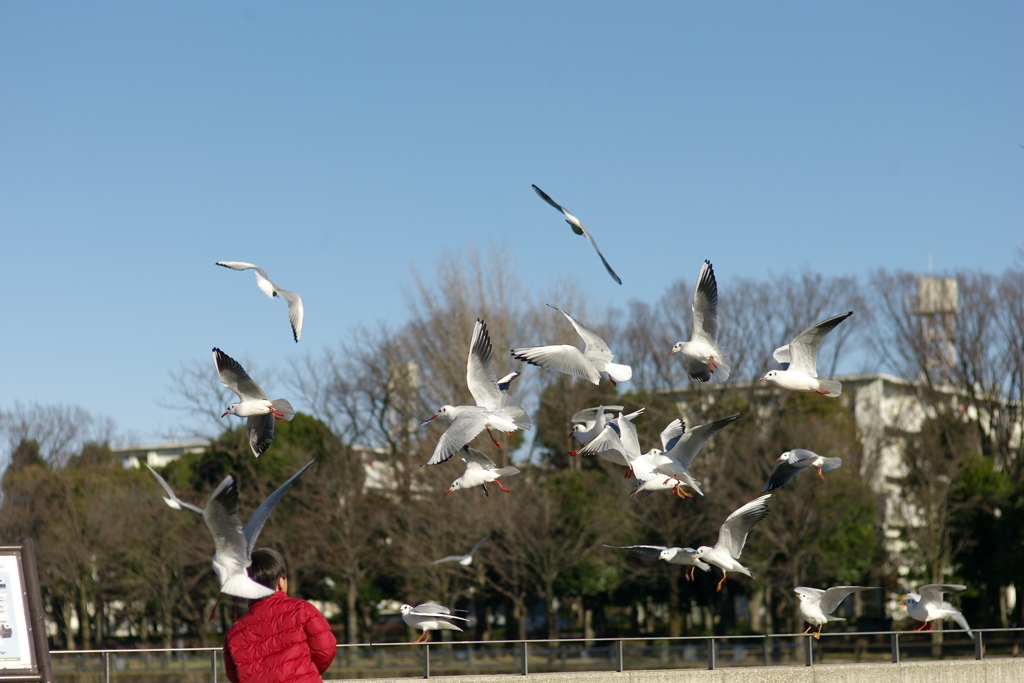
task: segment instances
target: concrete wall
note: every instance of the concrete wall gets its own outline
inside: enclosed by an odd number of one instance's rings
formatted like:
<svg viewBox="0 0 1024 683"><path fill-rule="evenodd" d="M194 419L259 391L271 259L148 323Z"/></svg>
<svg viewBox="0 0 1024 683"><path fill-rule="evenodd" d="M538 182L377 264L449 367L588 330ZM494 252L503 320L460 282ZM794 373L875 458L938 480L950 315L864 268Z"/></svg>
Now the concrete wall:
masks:
<svg viewBox="0 0 1024 683"><path fill-rule="evenodd" d="M979 661L945 661L884 664L871 663L834 665L753 667L736 667L710 670L662 670L610 672L548 673L521 675L430 677L432 681L444 683L827 683L1024 683L1024 658L1005 658ZM396 679L362 679L366 683L410 683L410 678Z"/></svg>

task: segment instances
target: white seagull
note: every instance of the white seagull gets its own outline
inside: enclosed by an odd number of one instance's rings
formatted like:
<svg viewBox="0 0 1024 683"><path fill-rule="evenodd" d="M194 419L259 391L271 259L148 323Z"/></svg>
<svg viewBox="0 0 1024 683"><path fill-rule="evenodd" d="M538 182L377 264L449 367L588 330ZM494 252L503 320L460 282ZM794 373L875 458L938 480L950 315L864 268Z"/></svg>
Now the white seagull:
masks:
<svg viewBox="0 0 1024 683"><path fill-rule="evenodd" d="M512 355L517 359L545 369L553 370L587 380L596 385L599 384L601 373L607 373L613 384L628 381L632 375L632 369L627 365L612 363L614 357L606 343L596 334L560 309L547 304L567 318L584 341L585 346L583 351L574 346L566 345L555 345L517 348L511 350Z"/></svg>
<svg viewBox="0 0 1024 683"><path fill-rule="evenodd" d="M932 630L936 620L951 618L973 639L975 637L962 613L951 604L943 599L943 593L965 591L966 585L942 584L929 584L918 587L918 592L908 592L905 599L899 604L906 606L909 617L925 622L914 631Z"/></svg>
<svg viewBox="0 0 1024 683"><path fill-rule="evenodd" d="M691 582L694 577L695 569L699 568L706 572L710 571L710 565L696 558L696 550L689 547L669 547L657 545L637 545L621 547L604 544L604 547L626 550L641 556L665 561L671 564L677 564L686 566L685 578Z"/></svg>
<svg viewBox="0 0 1024 683"><path fill-rule="evenodd" d="M636 428L630 419L641 411L630 415L624 415L620 412L617 418L607 423L604 429L575 453L583 457L596 455L614 464L628 467L625 477L631 476L633 462L641 456L641 451Z"/></svg>
<svg viewBox="0 0 1024 683"><path fill-rule="evenodd" d="M148 469L168 494L164 501L171 507L177 509L188 509L201 514L214 539L215 549L212 565L219 581L221 592L236 597L255 600L271 595L275 590L254 582L246 572L251 562L250 556L260 532L272 510L292 485L316 460L311 460L269 496L255 511L243 528L238 516L238 483L235 475L229 475L221 482L210 497L205 509L180 500L165 480L153 468Z"/></svg>
<svg viewBox="0 0 1024 683"><path fill-rule="evenodd" d="M296 413L288 401L282 398L270 400L256 382L251 379L239 363L217 348L212 349L217 374L224 386L239 396L240 402L231 404L221 416L222 418L230 414L247 418L247 436L254 455L258 457L270 446L274 437L274 424L276 420L292 420Z"/></svg>
<svg viewBox="0 0 1024 683"><path fill-rule="evenodd" d="M223 261L215 263L217 265L240 271L250 269L254 270L257 284L261 290L270 298L279 297L287 302L289 319L293 333L294 340L298 342L301 336L303 321L303 307L301 299L298 294L282 289L271 281L264 270L253 264L242 262Z"/></svg>
<svg viewBox="0 0 1024 683"><path fill-rule="evenodd" d="M469 443L484 430L493 428L508 433L513 432L519 428L513 419L504 411L492 411L479 406L456 406L445 404L434 415L421 423L421 427L442 416L453 421L440 438L431 457L424 466L440 464L446 461Z"/></svg>
<svg viewBox="0 0 1024 683"><path fill-rule="evenodd" d="M719 326L717 309L718 305L717 285L711 262L705 260L697 280L692 306L693 326L690 341L678 341L669 354L680 353L690 378L695 381L708 382L713 376L723 381L728 380L730 369L718 344Z"/></svg>
<svg viewBox="0 0 1024 683"><path fill-rule="evenodd" d="M532 422L522 407L509 396L508 391L512 381L518 376L519 372L513 372L498 380L492 364L492 347L486 323L481 319L477 319L474 328L467 363L467 385L476 405L490 411L504 413L521 429L526 430L532 426ZM492 433L491 438L497 444Z"/></svg>
<svg viewBox="0 0 1024 683"><path fill-rule="evenodd" d="M485 483L494 482L503 492L510 492L500 481L501 477L512 476L521 472L515 467L510 465L499 469L496 464L481 451L466 446L462 460L467 464L464 474L457 479L453 481L446 494L447 495L456 490L477 486L481 486L485 495L489 495Z"/></svg>
<svg viewBox="0 0 1024 683"><path fill-rule="evenodd" d="M823 472L828 472L838 468L843 464L841 458L835 457L825 457L806 449L795 449L784 452L777 460L777 464L769 477L762 490L763 493L779 488L802 471L811 467L816 468L820 479L824 482Z"/></svg>
<svg viewBox="0 0 1024 683"><path fill-rule="evenodd" d="M404 604L400 607L400 611L406 624L415 629L423 629L423 634L414 642L425 642L430 640L430 630L446 630L463 631L459 627L452 623L452 620L471 621L466 618L452 615L449 608L435 603L424 603L414 607L408 604Z"/></svg>
<svg viewBox="0 0 1024 683"><path fill-rule="evenodd" d="M581 445L586 445L602 431L607 424L613 420L612 413L623 411L623 406L610 405L584 409L577 412L572 416L571 420L574 424L568 438L572 439L574 435ZM625 415L626 419L631 421L643 413L645 408L641 407L638 411ZM577 450L569 451L569 455L573 457L577 455Z"/></svg>
<svg viewBox="0 0 1024 683"><path fill-rule="evenodd" d="M794 391L814 392L831 397L837 397L841 394L842 386L839 381L830 379L818 379L816 364L819 347L824 337L840 323L851 315L853 311L830 318L802 332L787 345L780 347L774 351L773 356L780 364L790 364L785 369L768 371L760 380L768 380L782 388Z"/></svg>
<svg viewBox="0 0 1024 683"><path fill-rule="evenodd" d="M651 461L656 473L676 479L677 483L670 486L671 480L665 480L660 486L656 484L648 485L648 489L670 488L681 498L691 497L679 484L683 484L703 495L698 483L689 475L689 469L694 459L708 439L739 417L738 413L696 427L687 431L682 421L677 419L672 422L663 430L661 437L664 450L653 449L641 458ZM641 477L637 474L638 484ZM634 462L634 474L637 466ZM640 492L635 489L634 493Z"/></svg>
<svg viewBox="0 0 1024 683"><path fill-rule="evenodd" d="M474 554L477 550L485 541L489 539L490 535L489 534L476 543L468 553L464 555L452 555L433 561L433 564L436 564L450 562L457 562L463 566L469 566L472 564Z"/></svg>
<svg viewBox="0 0 1024 683"><path fill-rule="evenodd" d="M799 601L798 610L801 617L811 625L803 633L809 633L814 626L819 627L813 635L815 639L820 639L822 626L829 621L842 621L846 619L840 617L832 616L832 612L852 593L876 589L876 587L846 586L836 586L825 590L809 587L798 587L794 589Z"/></svg>
<svg viewBox="0 0 1024 683"><path fill-rule="evenodd" d="M601 252L595 240L583 226L582 222L535 185L531 185L537 194L544 200L562 213L575 234L585 236L590 242L594 248L608 272L617 283L621 285L622 281L614 271Z"/></svg>
<svg viewBox="0 0 1024 683"><path fill-rule="evenodd" d="M753 526L767 516L768 512L766 505L772 494L766 494L747 503L729 515L720 528L718 541L714 547L703 546L697 547L696 558L723 569L723 576L715 588L719 592L726 579L728 572L737 572L752 577L750 571L739 562L746 539Z"/></svg>

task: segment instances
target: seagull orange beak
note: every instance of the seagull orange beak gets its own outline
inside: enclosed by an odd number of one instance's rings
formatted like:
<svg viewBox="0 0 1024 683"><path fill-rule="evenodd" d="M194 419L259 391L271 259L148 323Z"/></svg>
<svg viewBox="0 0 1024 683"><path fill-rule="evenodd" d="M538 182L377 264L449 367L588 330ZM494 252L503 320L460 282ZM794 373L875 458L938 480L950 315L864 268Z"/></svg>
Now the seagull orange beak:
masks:
<svg viewBox="0 0 1024 683"><path fill-rule="evenodd" d="M225 411L220 417L222 418L228 415L229 413L229 411Z"/></svg>

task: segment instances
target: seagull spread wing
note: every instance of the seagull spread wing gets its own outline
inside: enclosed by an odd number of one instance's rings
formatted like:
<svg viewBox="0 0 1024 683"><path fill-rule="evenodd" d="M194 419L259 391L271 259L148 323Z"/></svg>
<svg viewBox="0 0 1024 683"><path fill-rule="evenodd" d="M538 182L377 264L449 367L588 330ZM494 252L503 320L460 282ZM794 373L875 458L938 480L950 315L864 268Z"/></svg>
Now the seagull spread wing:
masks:
<svg viewBox="0 0 1024 683"><path fill-rule="evenodd" d="M604 361L611 361L614 357L604 340L591 330L576 320L566 312L554 306L547 305L560 313L573 325L578 335L583 339L585 345L584 354L586 357Z"/></svg>
<svg viewBox="0 0 1024 683"><path fill-rule="evenodd" d="M726 426L737 419L741 415L737 413L696 427L681 435L671 448L666 448L666 455L679 461L684 468L688 470L693 460L707 441L718 432Z"/></svg>
<svg viewBox="0 0 1024 683"><path fill-rule="evenodd" d="M921 597L920 602L923 604L932 603L937 605L944 601L942 597L944 593L957 592L966 590L966 585L950 584L928 584L918 588L918 592Z"/></svg>
<svg viewBox="0 0 1024 683"><path fill-rule="evenodd" d="M641 556L657 559L662 551L666 549L666 546L650 545L637 545L621 547L601 544L608 548L626 550Z"/></svg>
<svg viewBox="0 0 1024 683"><path fill-rule="evenodd" d="M266 499L258 506L244 527L243 534L246 542L247 554L251 555L260 532L271 512L288 490L298 479L315 461L315 459L310 461L281 485Z"/></svg>
<svg viewBox="0 0 1024 683"><path fill-rule="evenodd" d="M854 313L850 312L832 317L800 333L789 345L789 351L791 359L791 368L817 378L816 361L820 344L826 335L840 323ZM781 349L777 349L777 355Z"/></svg>
<svg viewBox="0 0 1024 683"><path fill-rule="evenodd" d="M822 611L827 615L835 611L838 607L851 593L875 589L871 587L849 586L836 586L823 591L820 597L819 606Z"/></svg>
<svg viewBox="0 0 1024 683"><path fill-rule="evenodd" d="M266 400L267 396L255 381L251 379L239 363L217 348L213 348L213 357L218 375L223 385L236 394L243 400Z"/></svg>
<svg viewBox="0 0 1024 683"><path fill-rule="evenodd" d="M486 323L478 318L474 326L467 364L467 384L476 404L491 409L495 409L499 407L501 400L501 395L492 363L492 347Z"/></svg>
<svg viewBox="0 0 1024 683"><path fill-rule="evenodd" d="M553 345L551 346L527 347L512 349L512 355L517 359L545 369L552 370L587 380L595 384L599 384L601 374L577 347L566 345Z"/></svg>
<svg viewBox="0 0 1024 683"><path fill-rule="evenodd" d="M195 505L181 500L174 492L170 486L163 477L154 470L148 463L144 463L147 468L166 492L169 496L163 499L168 506L175 509L187 509L195 512L199 514L204 514L204 509Z"/></svg>
<svg viewBox="0 0 1024 683"><path fill-rule="evenodd" d="M466 470L487 470L496 469L496 463L479 450L469 448L468 445L464 449L465 453L462 458L466 463Z"/></svg>
<svg viewBox="0 0 1024 683"><path fill-rule="evenodd" d="M692 338L696 340L700 339L714 346L717 342L719 331L719 325L717 309L718 303L717 283L710 261L705 260L698 277L692 306L693 318L693 329Z"/></svg>
<svg viewBox="0 0 1024 683"><path fill-rule="evenodd" d="M740 558L748 534L755 524L766 517L768 513L766 503L772 494L766 494L744 505L729 515L721 527L718 541L715 547L725 549L735 560Z"/></svg>

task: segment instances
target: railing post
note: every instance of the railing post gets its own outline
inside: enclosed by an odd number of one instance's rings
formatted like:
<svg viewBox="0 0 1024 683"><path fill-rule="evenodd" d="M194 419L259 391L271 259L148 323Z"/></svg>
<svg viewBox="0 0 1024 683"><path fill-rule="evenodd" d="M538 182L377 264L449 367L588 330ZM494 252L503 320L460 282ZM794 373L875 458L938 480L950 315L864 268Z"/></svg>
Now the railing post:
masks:
<svg viewBox="0 0 1024 683"><path fill-rule="evenodd" d="M982 632L978 631L975 634L974 645L975 643L975 660L983 660L983 649Z"/></svg>
<svg viewBox="0 0 1024 683"><path fill-rule="evenodd" d="M103 665L103 679L104 683L110 683L111 679L110 657L111 653L109 651L105 651L102 653Z"/></svg>
<svg viewBox="0 0 1024 683"><path fill-rule="evenodd" d="M429 643L424 643L423 650L423 678L426 679L430 677L429 656L429 650L430 646Z"/></svg>
<svg viewBox="0 0 1024 683"><path fill-rule="evenodd" d="M763 636L763 652L764 662L765 666L768 666L770 662L770 658L769 639L767 635Z"/></svg>
<svg viewBox="0 0 1024 683"><path fill-rule="evenodd" d="M526 641L523 641L522 646L522 655L521 672L524 676L528 674L528 645Z"/></svg>
<svg viewBox="0 0 1024 683"><path fill-rule="evenodd" d="M213 649L215 650L211 650L211 683L217 683L217 650Z"/></svg>
<svg viewBox="0 0 1024 683"><path fill-rule="evenodd" d="M708 638L708 669L713 671L716 667L716 641L713 636Z"/></svg>
<svg viewBox="0 0 1024 683"><path fill-rule="evenodd" d="M813 663L813 635L808 634L806 638L805 659L805 666L811 667Z"/></svg>
<svg viewBox="0 0 1024 683"><path fill-rule="evenodd" d="M891 637L891 659L892 663L899 663L899 632L892 632Z"/></svg>
<svg viewBox="0 0 1024 683"><path fill-rule="evenodd" d="M623 653L623 640L618 640L616 644L617 648L617 665L616 672L622 672L624 668Z"/></svg>

